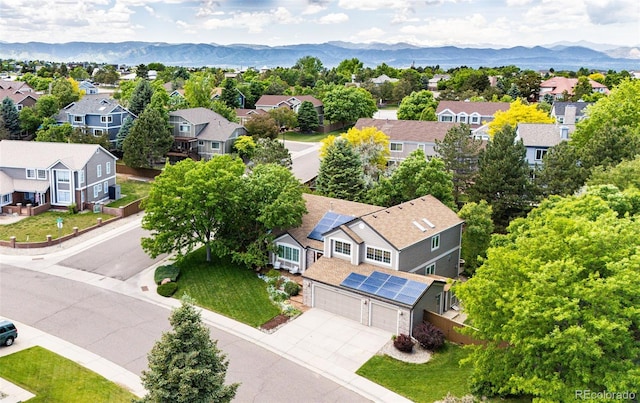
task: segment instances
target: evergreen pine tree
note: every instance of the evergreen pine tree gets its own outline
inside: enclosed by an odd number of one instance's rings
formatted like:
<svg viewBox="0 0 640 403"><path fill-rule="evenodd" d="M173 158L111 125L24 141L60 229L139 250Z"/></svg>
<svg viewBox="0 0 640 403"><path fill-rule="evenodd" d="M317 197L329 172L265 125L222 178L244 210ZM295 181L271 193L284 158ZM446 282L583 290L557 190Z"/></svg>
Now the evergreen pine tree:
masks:
<svg viewBox="0 0 640 403"><path fill-rule="evenodd" d="M9 97L5 97L2 102L0 110L2 116L3 126L8 133L10 139L16 139L19 137L21 129L20 128L19 113L15 104Z"/></svg>
<svg viewBox="0 0 640 403"><path fill-rule="evenodd" d="M515 142L516 133L513 127L506 125L495 133L493 139L479 157L479 172L474 185L470 187L469 192L471 201L478 202L485 200L490 204L493 210L493 220L498 230L503 232L511 219L523 215L531 209L534 198L534 187L530 178L530 169L525 159L526 151L522 141Z"/></svg>
<svg viewBox="0 0 640 403"><path fill-rule="evenodd" d="M355 152L352 145L348 141L338 138L327 149L326 155L321 162L318 177L316 183L317 191L321 194L329 197L333 197L346 200L358 201L360 200L364 190L363 170L360 158Z"/></svg>
<svg viewBox="0 0 640 403"><path fill-rule="evenodd" d="M300 130L304 133L308 133L313 131L317 129L319 125L319 121L318 114L312 102L308 101L303 101L299 108L297 117L298 123Z"/></svg>
<svg viewBox="0 0 640 403"><path fill-rule="evenodd" d="M134 115L139 116L150 102L153 94L153 90L150 84L147 80L139 80L131 96L129 104L129 109Z"/></svg>
<svg viewBox="0 0 640 403"><path fill-rule="evenodd" d="M151 108L147 108L134 123L129 134L123 142L124 161L128 166L138 168L152 168L155 162L169 151L173 142L173 137L169 128L168 123L157 109Z"/></svg>
<svg viewBox="0 0 640 403"><path fill-rule="evenodd" d="M141 380L148 393L141 402L173 402L180 403L203 402L230 402L235 396L239 384L224 385L228 363L225 354L218 349L216 341L211 341L209 329L203 324L200 312L194 307L189 297L182 299L182 305L172 311L169 321L173 330L163 333L148 355L149 369L142 372Z"/></svg>
<svg viewBox="0 0 640 403"><path fill-rule="evenodd" d="M123 148L124 141L128 135L133 125L133 119L130 117L125 118L125 119L116 136L116 149L122 152Z"/></svg>
<svg viewBox="0 0 640 403"><path fill-rule="evenodd" d="M236 108L240 107L239 96L238 91L236 87L236 81L232 79L228 78L223 81L223 88L220 96L220 100L230 108Z"/></svg>

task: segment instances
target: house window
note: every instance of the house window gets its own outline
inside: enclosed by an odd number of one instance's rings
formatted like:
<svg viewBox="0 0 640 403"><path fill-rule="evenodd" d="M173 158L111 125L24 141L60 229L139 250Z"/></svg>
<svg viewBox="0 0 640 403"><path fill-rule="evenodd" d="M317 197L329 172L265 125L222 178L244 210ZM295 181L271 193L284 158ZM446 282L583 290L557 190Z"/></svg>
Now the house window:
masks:
<svg viewBox="0 0 640 403"><path fill-rule="evenodd" d="M335 240L337 241L334 241L334 252L345 255L351 255L351 244L345 242L339 241Z"/></svg>
<svg viewBox="0 0 640 403"><path fill-rule="evenodd" d="M545 149L536 149L535 152L535 160L537 161L541 161L546 153L547 153L547 150Z"/></svg>
<svg viewBox="0 0 640 403"><path fill-rule="evenodd" d="M384 250L370 247L366 247L366 259L388 264L392 263L391 262L391 252Z"/></svg>
<svg viewBox="0 0 640 403"><path fill-rule="evenodd" d="M12 201L12 194L5 194L3 195L2 196L2 203L3 205L10 204Z"/></svg>
<svg viewBox="0 0 640 403"><path fill-rule="evenodd" d="M57 201L63 203L69 203L71 200L70 196L71 196L70 192L68 191L62 191L58 190L57 195Z"/></svg>
<svg viewBox="0 0 640 403"><path fill-rule="evenodd" d="M107 175L111 174L111 162L106 162L106 173Z"/></svg>
<svg viewBox="0 0 640 403"><path fill-rule="evenodd" d="M443 115L441 116L440 117L440 121L443 122L453 122L453 116L449 115Z"/></svg>
<svg viewBox="0 0 640 403"><path fill-rule="evenodd" d="M458 118L458 122L465 123L466 123L468 118L467 115L459 115Z"/></svg>
<svg viewBox="0 0 640 403"><path fill-rule="evenodd" d="M99 196L101 188L102 187L98 184L99 185L94 185L93 189L93 193L95 199L96 198Z"/></svg>
<svg viewBox="0 0 640 403"><path fill-rule="evenodd" d="M440 235L438 234L439 235L434 235L431 239L431 249L432 251L438 249L440 245Z"/></svg>
<svg viewBox="0 0 640 403"><path fill-rule="evenodd" d="M43 169L38 169L37 172L37 179L42 180L46 180L47 178L47 171Z"/></svg>
<svg viewBox="0 0 640 403"><path fill-rule="evenodd" d="M99 137L103 135L104 131L105 130L99 129L94 129L94 133L93 133L95 137Z"/></svg>
<svg viewBox="0 0 640 403"><path fill-rule="evenodd" d="M401 143L390 143L390 150L393 152L402 152L403 148L403 144Z"/></svg>
<svg viewBox="0 0 640 403"><path fill-rule="evenodd" d="M220 143L218 142L212 142L211 144L211 148L215 150L219 150L220 148Z"/></svg>
<svg viewBox="0 0 640 403"><path fill-rule="evenodd" d="M59 183L69 183L70 180L69 175L69 171L57 171L56 176L58 184Z"/></svg>
<svg viewBox="0 0 640 403"><path fill-rule="evenodd" d="M85 178L84 180L85 174L84 176L84 171L80 170L82 171L78 171L78 182L80 183L84 183Z"/></svg>
<svg viewBox="0 0 640 403"><path fill-rule="evenodd" d="M73 119L74 123L83 123L84 121L84 120L83 116L79 116L75 115Z"/></svg>
<svg viewBox="0 0 640 403"><path fill-rule="evenodd" d="M471 118L470 123L473 124L479 124L480 122L480 117L478 116L471 116Z"/></svg>
<svg viewBox="0 0 640 403"><path fill-rule="evenodd" d="M436 265L437 264L433 263L429 265L425 268L425 275L432 274L432 275L435 274L435 269Z"/></svg>
<svg viewBox="0 0 640 403"><path fill-rule="evenodd" d="M190 132L190 126L187 124L183 124L179 125L179 132L183 133L188 132Z"/></svg>
<svg viewBox="0 0 640 403"><path fill-rule="evenodd" d="M106 194L108 194L108 183L106 180L103 184L103 192Z"/></svg>
<svg viewBox="0 0 640 403"><path fill-rule="evenodd" d="M426 147L425 144L418 144L418 149L422 150L424 152Z"/></svg>
<svg viewBox="0 0 640 403"><path fill-rule="evenodd" d="M111 123L112 121L112 116L108 115L110 116L101 116L101 123Z"/></svg>
<svg viewBox="0 0 640 403"><path fill-rule="evenodd" d="M299 249L286 245L278 245L278 258L296 263L299 263L300 259L299 258L299 253L300 253Z"/></svg>
<svg viewBox="0 0 640 403"><path fill-rule="evenodd" d="M198 146L204 146L204 141L200 140L199 142L198 140Z"/></svg>
<svg viewBox="0 0 640 403"><path fill-rule="evenodd" d="M26 169L26 178L29 179L35 179L36 177L36 170L34 169Z"/></svg>
<svg viewBox="0 0 640 403"><path fill-rule="evenodd" d="M98 164L96 168L97 170L97 176L98 178L102 176L102 168L101 164Z"/></svg>

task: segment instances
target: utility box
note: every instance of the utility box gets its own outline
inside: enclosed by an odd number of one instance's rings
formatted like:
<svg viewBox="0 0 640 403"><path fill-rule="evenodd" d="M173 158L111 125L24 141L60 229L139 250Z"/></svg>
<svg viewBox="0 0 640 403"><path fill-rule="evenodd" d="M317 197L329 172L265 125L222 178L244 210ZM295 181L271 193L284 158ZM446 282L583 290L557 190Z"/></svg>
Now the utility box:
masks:
<svg viewBox="0 0 640 403"><path fill-rule="evenodd" d="M109 195L109 199L113 200L117 200L121 198L121 188L119 184L114 184L116 185L109 186L108 191Z"/></svg>

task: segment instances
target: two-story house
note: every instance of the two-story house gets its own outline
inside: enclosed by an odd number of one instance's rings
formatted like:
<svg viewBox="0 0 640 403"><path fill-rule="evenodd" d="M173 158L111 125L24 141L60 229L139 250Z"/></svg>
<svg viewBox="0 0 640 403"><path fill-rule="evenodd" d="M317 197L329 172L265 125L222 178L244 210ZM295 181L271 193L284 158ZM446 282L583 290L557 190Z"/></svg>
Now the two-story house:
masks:
<svg viewBox="0 0 640 403"><path fill-rule="evenodd" d="M571 133L575 130L575 126L571 126L548 123L519 123L516 129L516 141L522 141L526 149L526 153L525 158L531 168L542 165L544 155L547 153L548 149L560 143L560 142L569 140Z"/></svg>
<svg viewBox="0 0 640 403"><path fill-rule="evenodd" d="M436 110L436 114L439 122L443 122L464 123L469 125L472 129L476 129L494 119L494 114L499 111L507 111L510 107L510 103L504 102L480 102L458 101L440 101Z"/></svg>
<svg viewBox="0 0 640 403"><path fill-rule="evenodd" d="M1 101L8 97L13 101L18 111L22 110L25 107L33 107L40 95L33 90L28 84L18 81L0 80L0 101Z"/></svg>
<svg viewBox="0 0 640 403"><path fill-rule="evenodd" d="M294 96L278 95L262 95L255 104L256 109L261 109L267 111L282 107L286 107L293 110L294 112L298 113L300 105L305 101L308 101L312 103L318 115L319 126L324 124L324 108L322 102L314 97L309 95L298 95Z"/></svg>
<svg viewBox="0 0 640 403"><path fill-rule="evenodd" d="M555 118L557 124L563 124L569 126L575 126L576 123L587 118L587 107L594 102L554 102L550 113L551 117Z"/></svg>
<svg viewBox="0 0 640 403"><path fill-rule="evenodd" d="M539 99L543 99L546 94L552 96L555 100L564 98L566 96L570 96L574 95L574 89L578 82L578 78L569 78L557 76L541 82L539 92ZM589 79L593 92L608 95L610 90L604 85L593 80Z"/></svg>
<svg viewBox="0 0 640 403"><path fill-rule="evenodd" d="M302 272L305 304L345 316L364 324L396 332L409 333L415 324L422 320L422 312L427 309L440 314L451 306L451 296L444 290L448 279L458 277L462 225L463 221L451 210L432 196L428 195L388 208L305 194L308 213L303 218L303 223L300 227L287 230L276 237L277 253L272 254L273 267L288 268Z"/></svg>
<svg viewBox="0 0 640 403"><path fill-rule="evenodd" d="M84 92L87 95L93 95L98 94L99 90L98 87L88 80L84 80L80 82L79 83L79 90Z"/></svg>
<svg viewBox="0 0 640 403"><path fill-rule="evenodd" d="M115 143L117 134L126 118L129 117L135 120L136 116L127 109L119 104L117 100L105 96L100 94L86 95L81 99L66 106L61 110L56 119L58 123L70 123L73 127L84 128L90 131L93 135L98 137L106 133L109 137L110 142Z"/></svg>
<svg viewBox="0 0 640 403"><path fill-rule="evenodd" d="M458 125L458 123L426 121L400 120L361 118L356 123L355 128L361 130L367 127L374 127L381 131L389 137L390 145L390 152L389 161L392 163L398 163L405 159L416 149L420 149L424 152L426 157L428 158L438 155L435 151L436 140L442 141L449 130Z"/></svg>
<svg viewBox="0 0 640 403"><path fill-rule="evenodd" d="M75 203L81 210L85 208L87 203L94 203L109 199L109 188L116 184L116 157L99 145L93 144L59 143L1 140L0 145L0 206L18 205L47 206L42 211L52 206L68 206Z"/></svg>
<svg viewBox="0 0 640 403"><path fill-rule="evenodd" d="M173 147L169 154L173 158L181 159L188 158L203 159L207 160L216 155L227 154L232 152L234 142L240 136L246 134L246 130L242 125L228 120L210 109L200 107L174 111L169 113L169 122L172 127L172 132L175 139Z"/></svg>

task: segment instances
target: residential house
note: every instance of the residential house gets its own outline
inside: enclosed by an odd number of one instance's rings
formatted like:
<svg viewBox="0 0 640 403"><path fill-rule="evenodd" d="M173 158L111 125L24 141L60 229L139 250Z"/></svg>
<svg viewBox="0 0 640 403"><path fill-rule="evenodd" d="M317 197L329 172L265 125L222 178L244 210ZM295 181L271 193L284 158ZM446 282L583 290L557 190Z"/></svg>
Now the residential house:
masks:
<svg viewBox="0 0 640 403"><path fill-rule="evenodd" d="M415 323L422 319L422 312L425 308L440 314L451 305L445 299L444 289L447 279L457 277L459 273L461 231L463 221L451 210L432 196L428 195L388 208L305 194L307 210L301 226L277 234L275 241L278 252L271 257L274 267L288 269L293 272L302 272L305 304L327 310L375 327L408 333ZM405 286L416 289L410 293Z"/></svg>
<svg viewBox="0 0 640 403"><path fill-rule="evenodd" d="M79 209L84 209L88 203L94 203L109 199L109 191L116 183L116 157L98 144L56 143L2 140L0 144L0 204L5 212L6 206L46 206L36 212L42 212L52 206L68 206L75 203Z"/></svg>
<svg viewBox="0 0 640 403"><path fill-rule="evenodd" d="M258 115L268 114L269 113L264 110L260 109L253 109L235 108L236 115L239 119L239 123L244 126L251 117Z"/></svg>
<svg viewBox="0 0 640 403"><path fill-rule="evenodd" d="M84 81L79 82L79 90L84 92L87 95L91 95L98 94L98 87L94 85L91 81L86 80L82 80Z"/></svg>
<svg viewBox="0 0 640 403"><path fill-rule="evenodd" d="M391 78L385 74L383 74L379 76L371 79L371 82L376 85L381 85L385 83L395 83L399 81L397 78Z"/></svg>
<svg viewBox="0 0 640 403"><path fill-rule="evenodd" d="M587 118L587 107L594 103L590 102L554 102L550 113L551 117L556 118L556 123L575 126L576 123Z"/></svg>
<svg viewBox="0 0 640 403"><path fill-rule="evenodd" d="M169 113L169 120L175 140L173 148L168 155L175 159L191 158L208 160L217 155L232 153L233 144L238 137L246 134L246 129L240 124L229 121L222 116L209 109L200 107L174 111Z"/></svg>
<svg viewBox="0 0 640 403"><path fill-rule="evenodd" d="M262 95L255 104L256 109L261 109L267 111L281 107L287 107L297 113L302 102L307 101L312 103L318 115L318 121L320 125L324 125L324 110L322 102L314 97L309 95L298 95L294 96L278 95Z"/></svg>
<svg viewBox="0 0 640 403"><path fill-rule="evenodd" d="M98 94L86 95L81 99L68 105L61 110L57 117L58 123L70 123L73 127L84 128L88 129L94 136L100 136L106 133L109 137L110 142L115 143L117 134L126 118L129 117L135 120L136 116L127 109L119 104L117 100Z"/></svg>
<svg viewBox="0 0 640 403"><path fill-rule="evenodd" d="M410 155L414 150L419 149L423 150L427 158L436 156L435 145L436 140L442 141L448 131L458 125L458 123L426 121L361 118L356 122L355 128L361 130L367 127L374 127L386 134L389 138L390 142L390 162L395 163L402 161Z"/></svg>
<svg viewBox="0 0 640 403"><path fill-rule="evenodd" d="M574 93L574 89L578 82L578 78L569 78L556 76L544 81L540 83L539 98L540 100L546 95L551 95L556 100L565 98L567 96L572 96ZM589 79L593 92L600 93L607 95L609 94L609 89L604 85L593 80Z"/></svg>
<svg viewBox="0 0 640 403"><path fill-rule="evenodd" d="M575 124L573 127L566 125L542 123L519 123L516 129L516 141L522 141L526 149L526 160L531 168L541 165L544 156L547 152L549 148L559 144L560 142L569 140L571 134L575 129Z"/></svg>
<svg viewBox="0 0 640 403"><path fill-rule="evenodd" d="M176 97L180 97L184 98L184 89L180 88L174 88L174 84L172 82L168 82L164 84L163 83L163 87L167 92L170 98Z"/></svg>
<svg viewBox="0 0 640 403"><path fill-rule="evenodd" d="M236 87L237 96L236 98L238 102L238 104L240 108L244 108L246 100L246 96L237 88ZM222 87L217 87L212 90L212 100L217 100L221 97L223 89Z"/></svg>
<svg viewBox="0 0 640 403"><path fill-rule="evenodd" d="M476 129L489 122L494 119L494 114L499 111L507 111L510 107L510 103L504 102L480 102L458 101L440 101L436 110L436 114L439 122L451 122L468 124L472 129Z"/></svg>
<svg viewBox="0 0 640 403"><path fill-rule="evenodd" d="M0 79L0 90L11 90L23 92L23 93L28 92L35 92L33 88L29 86L26 82L9 80Z"/></svg>
<svg viewBox="0 0 640 403"><path fill-rule="evenodd" d="M0 101L1 101L8 97L14 102L18 111L25 107L33 107L40 95L33 90L27 83L18 81L0 80Z"/></svg>
<svg viewBox="0 0 640 403"><path fill-rule="evenodd" d="M430 91L437 91L438 89L438 82L441 81L447 81L450 79L450 75L446 74L435 74L428 82L428 88L426 88Z"/></svg>

